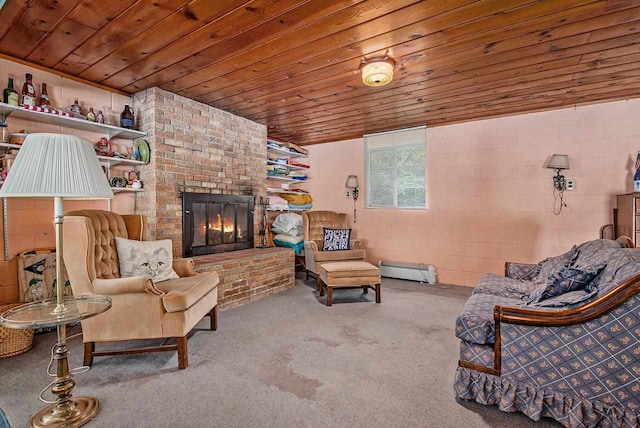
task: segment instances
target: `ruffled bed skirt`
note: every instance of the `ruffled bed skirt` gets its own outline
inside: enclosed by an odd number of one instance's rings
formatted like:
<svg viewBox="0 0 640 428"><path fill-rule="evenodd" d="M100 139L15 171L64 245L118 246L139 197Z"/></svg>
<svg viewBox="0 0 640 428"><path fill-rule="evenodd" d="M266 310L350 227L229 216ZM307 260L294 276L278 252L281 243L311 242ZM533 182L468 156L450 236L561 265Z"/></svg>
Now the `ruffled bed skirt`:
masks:
<svg viewBox="0 0 640 428"><path fill-rule="evenodd" d="M588 399L564 394L551 389L537 388L528 384L464 368L458 367L455 380L454 389L457 397L467 400L474 400L480 404L489 405L497 404L500 410L506 412L514 412L519 411L536 421L546 417L556 420L566 427L572 428L593 427L618 427L623 428L640 427L640 414L625 408L607 405L601 401Z"/></svg>

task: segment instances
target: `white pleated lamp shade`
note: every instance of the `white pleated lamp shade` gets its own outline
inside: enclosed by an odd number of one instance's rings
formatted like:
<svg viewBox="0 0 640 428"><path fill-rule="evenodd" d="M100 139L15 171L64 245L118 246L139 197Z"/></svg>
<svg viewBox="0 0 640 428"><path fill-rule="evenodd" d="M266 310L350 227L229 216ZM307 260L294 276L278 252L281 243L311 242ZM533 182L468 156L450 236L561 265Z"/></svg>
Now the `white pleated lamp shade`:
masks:
<svg viewBox="0 0 640 428"><path fill-rule="evenodd" d="M57 197L77 199L108 199L114 197L113 193L95 152L93 144L82 138L70 135L42 133L35 133L27 136L14 162L0 191L0 197L15 197L48 198Z"/></svg>

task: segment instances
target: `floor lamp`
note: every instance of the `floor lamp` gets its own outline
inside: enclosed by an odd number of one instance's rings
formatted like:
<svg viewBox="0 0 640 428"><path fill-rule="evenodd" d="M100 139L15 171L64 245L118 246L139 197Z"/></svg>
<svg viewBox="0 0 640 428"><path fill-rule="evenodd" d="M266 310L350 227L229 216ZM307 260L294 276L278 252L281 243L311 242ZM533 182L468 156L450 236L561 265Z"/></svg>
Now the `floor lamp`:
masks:
<svg viewBox="0 0 640 428"><path fill-rule="evenodd" d="M0 197L11 198L54 198L54 219L56 242L56 300L27 305L14 312L8 310L1 319L8 322L7 327L20 328L31 320L31 327L57 326L57 340L53 360L56 364L56 379L52 384L52 392L56 397L55 403L41 410L30 420L29 425L33 427L56 426L73 427L82 425L90 420L98 411L98 401L91 397L72 397L71 392L75 384L68 369L66 339L66 324L96 315L110 308L110 299L99 296L94 300L81 297L64 298L62 228L64 216L63 199L106 199L114 197L91 142L69 134L28 134L0 191Z"/></svg>

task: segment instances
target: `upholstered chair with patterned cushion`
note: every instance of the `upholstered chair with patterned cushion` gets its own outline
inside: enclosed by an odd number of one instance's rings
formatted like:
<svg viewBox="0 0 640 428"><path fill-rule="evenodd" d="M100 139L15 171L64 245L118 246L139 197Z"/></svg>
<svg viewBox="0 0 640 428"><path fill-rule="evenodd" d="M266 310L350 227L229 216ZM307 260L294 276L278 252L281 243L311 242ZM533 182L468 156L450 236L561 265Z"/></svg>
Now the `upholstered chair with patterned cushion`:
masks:
<svg viewBox="0 0 640 428"><path fill-rule="evenodd" d="M340 247L338 242L334 241L328 246L329 242L325 242L325 232L328 237L331 232L326 232L326 229L343 231L349 229L347 215L343 213L338 213L330 211L310 211L302 214L303 218L303 237L304 241L307 277L308 278L310 272L317 276L319 272L319 268L322 263L353 260L364 260L366 256L366 251L362 248L359 240L351 239L347 239L343 248L347 249L334 249ZM332 236L349 236L350 232L334 234L333 232Z"/></svg>
<svg viewBox="0 0 640 428"><path fill-rule="evenodd" d="M120 215L109 211L91 210L68 212L64 220L64 260L74 295L105 295L112 299L111 309L95 317L82 321L84 348L84 364L90 366L94 356L129 354L137 352L178 351L178 368L183 369L188 366L187 335L205 315L211 315L211 330L217 330L217 287L219 280L217 273L195 273L193 259L176 259L169 263L171 249L163 249L163 256L168 258L165 264L157 255L147 256L152 262L144 261L140 264L144 270L149 263L169 269L168 279L154 283L155 271L123 277L115 238L144 242L147 235L146 217L139 215ZM175 338L177 342L157 346L134 349L114 350L95 350L95 343L151 339L166 339ZM146 241L152 244L163 241ZM174 272L166 265L170 265Z"/></svg>

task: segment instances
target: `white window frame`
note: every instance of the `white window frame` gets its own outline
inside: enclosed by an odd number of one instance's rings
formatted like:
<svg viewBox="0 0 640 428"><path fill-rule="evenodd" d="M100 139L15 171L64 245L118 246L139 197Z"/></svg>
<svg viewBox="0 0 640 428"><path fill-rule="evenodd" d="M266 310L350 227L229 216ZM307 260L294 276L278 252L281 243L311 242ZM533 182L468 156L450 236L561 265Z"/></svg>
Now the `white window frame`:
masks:
<svg viewBox="0 0 640 428"><path fill-rule="evenodd" d="M420 126L411 128L364 135L365 142L364 147L366 192L365 197L365 207L368 209L383 209L406 210L426 210L428 206L427 199L427 189L426 146L426 126ZM424 177L425 189L425 206L407 207L398 206L398 192L397 169L397 165L394 165L394 179L393 202L393 206L372 205L371 198L372 193L371 189L370 170L370 153L374 150L385 150L389 148L393 150L404 147L412 147L415 146L423 146L425 153ZM371 140L379 136L387 135L389 134L397 134L398 141L387 144L382 147L375 149L370 149ZM402 133L409 131L415 131L421 129L424 133L424 139L421 141L402 143Z"/></svg>

